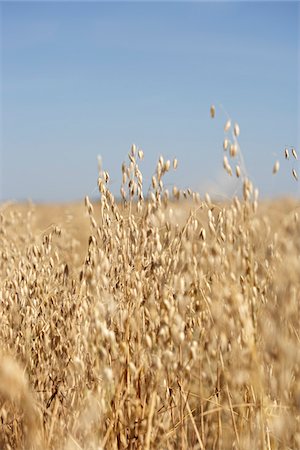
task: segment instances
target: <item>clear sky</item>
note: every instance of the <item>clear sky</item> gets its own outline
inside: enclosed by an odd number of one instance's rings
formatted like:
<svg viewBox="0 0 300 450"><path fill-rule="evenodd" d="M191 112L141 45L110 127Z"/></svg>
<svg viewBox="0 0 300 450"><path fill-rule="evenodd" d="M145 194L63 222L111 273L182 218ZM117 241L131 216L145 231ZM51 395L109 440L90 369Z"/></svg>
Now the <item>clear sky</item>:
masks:
<svg viewBox="0 0 300 450"><path fill-rule="evenodd" d="M217 108L220 103L241 128L240 142L248 173L264 196L292 194L299 195L299 184L291 176L292 162L283 161L284 146L295 146L300 157L299 138L299 32L300 8L297 2L45 2L17 2L1 1L1 102L2 124L1 155L1 200L65 201L82 199L86 195L97 196L97 154L102 156L104 167L110 172L112 189L115 194L119 193L121 166L133 142L146 153L142 166L147 186L160 153L170 159L176 156L179 161L177 173L168 175L166 183L228 195L229 188L223 177L222 160L223 127L227 117ZM212 102L217 106L216 120L212 121L208 114ZM282 166L277 176L272 176L272 167L277 158Z"/></svg>

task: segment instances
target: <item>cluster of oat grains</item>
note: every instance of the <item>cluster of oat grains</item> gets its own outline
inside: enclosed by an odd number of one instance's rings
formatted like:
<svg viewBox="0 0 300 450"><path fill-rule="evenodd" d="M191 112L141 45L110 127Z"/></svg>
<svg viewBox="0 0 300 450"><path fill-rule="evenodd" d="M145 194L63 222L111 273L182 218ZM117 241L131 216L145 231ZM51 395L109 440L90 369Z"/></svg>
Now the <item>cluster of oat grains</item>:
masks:
<svg viewBox="0 0 300 450"><path fill-rule="evenodd" d="M80 232L81 242L62 223L60 228L54 225L42 231L38 226L39 211L11 205L1 206L0 227L1 258L0 399L0 447L4 449L211 449L300 448L300 354L299 350L300 316L300 241L299 204L294 201L257 204L258 192L245 174L238 143L239 127L230 123L225 124L224 150L229 156L224 161L225 171L233 173L229 161L238 161L235 171L243 186L243 197L216 204L207 194L203 200L197 193L175 187L170 193L164 186L164 174L177 168L177 162L159 158L148 196L144 196L143 177L139 165L144 153L133 145L122 168L121 200L117 201L109 187L109 175L99 163L99 202L85 198L86 218ZM72 219L74 224L83 218L77 210Z"/></svg>

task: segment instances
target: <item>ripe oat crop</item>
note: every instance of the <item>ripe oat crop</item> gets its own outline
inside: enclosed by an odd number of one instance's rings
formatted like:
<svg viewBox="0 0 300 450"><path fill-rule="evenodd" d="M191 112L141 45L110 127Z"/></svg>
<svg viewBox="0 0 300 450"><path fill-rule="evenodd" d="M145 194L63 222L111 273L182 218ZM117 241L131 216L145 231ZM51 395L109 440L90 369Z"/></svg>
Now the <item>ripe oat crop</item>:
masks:
<svg viewBox="0 0 300 450"><path fill-rule="evenodd" d="M159 159L148 196L144 199L142 174L138 164L144 153L132 145L128 163L122 166L121 200L117 201L110 191L108 173L99 168L99 202L92 202L86 197L84 207L76 205L58 208L5 204L1 206L0 227L1 258L0 317L0 449L196 449L298 449L300 445L300 243L299 201L291 200L258 203L258 193L244 173L243 160L234 169L242 185L243 197L216 204L208 195L203 199L191 190L182 191L175 186L170 194L163 183L165 173L177 168L177 161ZM225 145L224 150L235 144L229 158L238 158L240 150L234 139L240 134L236 123L232 142ZM224 161L225 171L233 174L227 157ZM225 131L230 129L232 123L226 122ZM214 106L210 115L215 116Z"/></svg>

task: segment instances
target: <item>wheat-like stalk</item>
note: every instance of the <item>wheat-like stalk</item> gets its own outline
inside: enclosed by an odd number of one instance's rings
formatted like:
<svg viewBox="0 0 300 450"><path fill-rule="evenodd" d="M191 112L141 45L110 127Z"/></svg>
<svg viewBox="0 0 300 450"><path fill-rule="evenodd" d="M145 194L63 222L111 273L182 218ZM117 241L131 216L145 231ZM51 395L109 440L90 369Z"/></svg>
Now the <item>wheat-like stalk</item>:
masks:
<svg viewBox="0 0 300 450"><path fill-rule="evenodd" d="M158 159L147 196L140 166L144 153L134 144L128 154L128 161L122 164L120 199L116 199L110 188L110 178L99 159L98 200L85 199L85 204L58 208L18 205L3 205L0 216L1 270L0 385L0 447L4 449L161 449L262 449L300 448L300 354L299 350L300 322L300 279L299 266L300 239L299 202L291 200L258 202L258 190L246 175L240 158L239 127L228 119L224 144L224 168L231 175L230 157L235 159L235 172L243 194L220 204L208 193L203 197L189 189L182 190L174 185L169 193L164 184L164 176L179 165L177 160ZM279 163L275 163L274 172L278 172Z"/></svg>

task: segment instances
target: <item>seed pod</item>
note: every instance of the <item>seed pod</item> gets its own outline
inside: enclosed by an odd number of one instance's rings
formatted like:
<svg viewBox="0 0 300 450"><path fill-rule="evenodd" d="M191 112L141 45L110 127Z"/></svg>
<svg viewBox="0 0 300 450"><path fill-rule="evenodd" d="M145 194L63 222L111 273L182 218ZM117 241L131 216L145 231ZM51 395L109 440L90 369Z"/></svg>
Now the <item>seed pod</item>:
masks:
<svg viewBox="0 0 300 450"><path fill-rule="evenodd" d="M138 156L141 161L144 157L144 154L142 150L140 149L138 152Z"/></svg>
<svg viewBox="0 0 300 450"><path fill-rule="evenodd" d="M292 148L292 151L291 149L293 157L297 160L298 158L295 148Z"/></svg>
<svg viewBox="0 0 300 450"><path fill-rule="evenodd" d="M153 189L156 189L157 187L157 181L155 176L153 174L152 179L152 185Z"/></svg>
<svg viewBox="0 0 300 450"><path fill-rule="evenodd" d="M225 125L224 127L224 131L226 132L230 129L231 125L231 121L229 120L228 120Z"/></svg>
<svg viewBox="0 0 300 450"><path fill-rule="evenodd" d="M178 162L176 158L173 160L173 166L174 170L176 170L178 165Z"/></svg>
<svg viewBox="0 0 300 450"><path fill-rule="evenodd" d="M223 147L224 151L226 151L228 147L229 143L228 139L225 138L223 142Z"/></svg>
<svg viewBox="0 0 300 450"><path fill-rule="evenodd" d="M284 151L285 155L285 159L289 159L289 152L287 148L286 147Z"/></svg>
<svg viewBox="0 0 300 450"><path fill-rule="evenodd" d="M296 181L298 181L298 177L297 173L295 169L293 169L292 172L292 174Z"/></svg>
<svg viewBox="0 0 300 450"><path fill-rule="evenodd" d="M123 185L120 190L121 195L124 201L125 199L126 201L126 193L123 187Z"/></svg>
<svg viewBox="0 0 300 450"><path fill-rule="evenodd" d="M238 137L240 133L240 129L238 124L236 122L234 125L234 134L237 138Z"/></svg>
<svg viewBox="0 0 300 450"><path fill-rule="evenodd" d="M236 169L236 174L237 178L239 178L241 173L240 168L237 164Z"/></svg>
<svg viewBox="0 0 300 450"><path fill-rule="evenodd" d="M205 201L208 207L209 206L212 204L210 196L208 193L205 193Z"/></svg>
<svg viewBox="0 0 300 450"><path fill-rule="evenodd" d="M226 156L224 156L223 161L223 166L227 173L231 176L232 174L232 170L229 164L228 160Z"/></svg>
<svg viewBox="0 0 300 450"><path fill-rule="evenodd" d="M136 150L136 145L134 144L132 144L131 149L131 155L134 156L135 156Z"/></svg>
<svg viewBox="0 0 300 450"><path fill-rule="evenodd" d="M167 173L168 172L170 168L170 160L168 160L165 162L164 169Z"/></svg>
<svg viewBox="0 0 300 450"><path fill-rule="evenodd" d="M227 157L225 155L223 158L223 165L225 169L227 168L229 164L228 161Z"/></svg>
<svg viewBox="0 0 300 450"><path fill-rule="evenodd" d="M231 157L235 157L237 153L237 146L236 144L232 144L230 147L230 155Z"/></svg>
<svg viewBox="0 0 300 450"><path fill-rule="evenodd" d="M280 167L279 161L276 161L273 167L273 174L275 174L279 171L279 167Z"/></svg>
<svg viewBox="0 0 300 450"><path fill-rule="evenodd" d="M199 235L202 240L205 241L206 237L206 232L204 228L201 228Z"/></svg>
<svg viewBox="0 0 300 450"><path fill-rule="evenodd" d="M211 118L214 118L215 116L215 106L213 105L211 105L210 110L210 114Z"/></svg>

